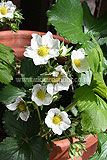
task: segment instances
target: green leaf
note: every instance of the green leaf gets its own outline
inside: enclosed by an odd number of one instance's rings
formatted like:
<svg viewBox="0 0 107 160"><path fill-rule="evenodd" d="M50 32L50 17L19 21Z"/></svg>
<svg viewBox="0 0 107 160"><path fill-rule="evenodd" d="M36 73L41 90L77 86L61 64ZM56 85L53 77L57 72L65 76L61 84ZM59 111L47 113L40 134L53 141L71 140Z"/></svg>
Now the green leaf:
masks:
<svg viewBox="0 0 107 160"><path fill-rule="evenodd" d="M104 15L100 18L96 18L93 16L92 16L89 8L86 2L85 1L82 3L84 14L83 18L85 27L85 33L89 33L91 36L92 34L97 37L102 36L107 36L107 22L106 18L107 20L107 16L106 14Z"/></svg>
<svg viewBox="0 0 107 160"><path fill-rule="evenodd" d="M96 136L98 136L98 148L102 148L101 147L107 140L107 134L105 133L100 133ZM100 149L99 152L101 151Z"/></svg>
<svg viewBox="0 0 107 160"><path fill-rule="evenodd" d="M99 156L98 160L107 160L107 140L101 147L101 152Z"/></svg>
<svg viewBox="0 0 107 160"><path fill-rule="evenodd" d="M0 102L2 102L6 105L10 104L15 101L18 96L24 97L26 94L24 90L25 89L20 89L16 87L11 85L8 85L4 87L0 92Z"/></svg>
<svg viewBox="0 0 107 160"><path fill-rule="evenodd" d="M44 67L40 65L41 66L38 66L34 65L33 61L30 59L26 58L24 59L23 59L21 67L21 73L22 81L24 82L25 86L29 88L33 86L32 85L36 82L40 82L40 79L38 77L40 74L44 72Z"/></svg>
<svg viewBox="0 0 107 160"><path fill-rule="evenodd" d="M38 117L36 113L35 112L32 114L30 116L27 122L25 122L20 119L17 120L17 116L12 114L14 113L10 111L7 111L4 115L3 119L4 127L6 130L7 134L11 136L16 138L17 137L19 139L24 139L29 138L37 134L38 134L38 133L40 129L40 125Z"/></svg>
<svg viewBox="0 0 107 160"><path fill-rule="evenodd" d="M100 38L98 41L99 45L101 45L106 44L107 46L107 37L103 37L105 38Z"/></svg>
<svg viewBox="0 0 107 160"><path fill-rule="evenodd" d="M90 39L87 35L83 33L82 25L83 15L83 11L81 5L80 0L57 0L56 4L53 6L52 6L51 10L47 12L48 18L48 23L54 25L56 29L60 34L62 36L66 39L70 41L75 44L79 42L79 43L83 43L85 40L89 40Z"/></svg>
<svg viewBox="0 0 107 160"><path fill-rule="evenodd" d="M10 66L5 63L6 64L2 64L2 62L0 62L0 82L3 83L7 84L12 81L10 80L13 80L13 74L14 76L13 70Z"/></svg>
<svg viewBox="0 0 107 160"><path fill-rule="evenodd" d="M97 50L97 46L95 45L96 44L90 41L86 41L82 46L85 50L88 55L87 58L89 65L93 73L93 74L97 72L98 72L100 60L99 54Z"/></svg>
<svg viewBox="0 0 107 160"><path fill-rule="evenodd" d="M88 159L90 160L107 160L107 134L105 133L99 133L98 136L98 146L97 150L93 156Z"/></svg>
<svg viewBox="0 0 107 160"><path fill-rule="evenodd" d="M102 70L103 64L103 54L101 49L98 43L92 35L93 42L89 41L85 42L82 46L85 50L88 55L87 58L91 69L93 73L93 80L96 82L94 82L95 84L93 88L94 92L95 92L102 96L102 97L107 99L107 88L103 79L103 74Z"/></svg>
<svg viewBox="0 0 107 160"><path fill-rule="evenodd" d="M38 137L39 136L35 136L31 138L27 143L23 141L20 141L14 138L9 138L9 137L4 140L0 145L0 158L3 160L47 160L49 156L49 152L47 148L47 144L44 138Z"/></svg>
<svg viewBox="0 0 107 160"><path fill-rule="evenodd" d="M87 131L95 133L99 133L101 131L105 131L107 127L107 105L105 101L98 96L99 95L94 94L93 90L88 86L84 85L86 86L83 86L77 89L76 90L74 97L77 102L77 104L79 111L81 114L82 119L81 122L82 127L84 131Z"/></svg>
<svg viewBox="0 0 107 160"><path fill-rule="evenodd" d="M6 46L5 45L0 43L0 59L1 59L11 65L12 65L14 61L14 57L15 57L13 53L13 51L10 47Z"/></svg>
<svg viewBox="0 0 107 160"><path fill-rule="evenodd" d="M107 53L106 55L107 51L107 37L103 37L105 38L100 38L98 41L99 44L103 52L105 58L107 59Z"/></svg>
<svg viewBox="0 0 107 160"><path fill-rule="evenodd" d="M99 155L96 151L88 160L98 160Z"/></svg>
<svg viewBox="0 0 107 160"><path fill-rule="evenodd" d="M11 48L6 46L2 44L0 44L0 82L7 84L13 80L14 70L14 65L15 67L14 61L14 57L13 52Z"/></svg>
<svg viewBox="0 0 107 160"><path fill-rule="evenodd" d="M90 68L94 74L95 73L98 72L99 66L99 56L97 51L94 47L93 50L92 48L90 52L88 52L88 57L87 58Z"/></svg>

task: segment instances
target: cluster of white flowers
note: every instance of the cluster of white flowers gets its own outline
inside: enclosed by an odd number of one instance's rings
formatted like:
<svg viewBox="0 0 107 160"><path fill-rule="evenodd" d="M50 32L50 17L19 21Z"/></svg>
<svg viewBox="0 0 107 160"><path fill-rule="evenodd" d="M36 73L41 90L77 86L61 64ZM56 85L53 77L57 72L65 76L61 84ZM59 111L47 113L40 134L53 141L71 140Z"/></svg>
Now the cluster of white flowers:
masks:
<svg viewBox="0 0 107 160"><path fill-rule="evenodd" d="M32 46L27 47L24 53L24 56L27 57L32 58L35 65L47 64L49 59L52 58L58 57L60 54L60 50L61 52L61 56L66 56L67 50L67 48L63 45L60 49L60 42L58 39L54 39L51 32L47 32L47 34L42 36L41 36L37 34L32 34L31 45ZM48 84L44 86L42 86L39 84L37 84L33 86L31 100L36 103L37 106L48 105L52 104L53 99L53 95L54 95L60 91L64 90L68 90L70 85L72 84L72 80L68 77L62 65L58 65L52 72L48 74ZM61 135L63 131L70 127L71 122L69 118L68 119L68 114L64 111L61 112L58 108L53 108L49 110L47 115L45 119L45 122L50 129L51 127L53 132L59 135ZM87 71L89 67L88 63L86 58L84 49L80 48L82 49L74 50L72 52L71 58L74 70L79 73ZM7 108L11 110L15 110L18 109L20 113L19 112L19 117L26 122L29 117L30 113L27 106L26 102L20 97L17 97L16 102L7 106Z"/></svg>
<svg viewBox="0 0 107 160"><path fill-rule="evenodd" d="M2 21L3 18L8 18L12 19L14 16L14 14L16 7L11 1L6 1L8 2L2 1L0 4L0 20Z"/></svg>

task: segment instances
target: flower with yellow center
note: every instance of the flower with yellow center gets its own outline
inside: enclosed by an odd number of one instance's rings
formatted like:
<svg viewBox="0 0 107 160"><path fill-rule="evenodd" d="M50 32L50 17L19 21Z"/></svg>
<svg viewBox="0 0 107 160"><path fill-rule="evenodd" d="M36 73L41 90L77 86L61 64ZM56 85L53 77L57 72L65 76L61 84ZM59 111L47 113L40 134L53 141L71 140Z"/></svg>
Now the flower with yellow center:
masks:
<svg viewBox="0 0 107 160"><path fill-rule="evenodd" d="M5 18L7 18L12 19L14 16L14 14L16 7L11 1L7 1L7 2L2 1L0 4L0 19Z"/></svg>
<svg viewBox="0 0 107 160"><path fill-rule="evenodd" d="M32 101L33 101L39 106L44 105L48 105L52 103L52 97L48 92L47 94L46 87L47 86L42 86L39 84L37 84L33 86L32 93L32 98L31 96Z"/></svg>
<svg viewBox="0 0 107 160"><path fill-rule="evenodd" d="M48 31L46 34L46 35L41 36L37 34L32 34L33 39L32 37L31 42L31 46L27 47L24 53L24 56L27 57L32 58L35 65L46 64L50 58L58 57L59 56L60 42L58 39L54 39L51 32Z"/></svg>
<svg viewBox="0 0 107 160"><path fill-rule="evenodd" d="M77 51L75 50L72 51L71 60L72 58L72 64L75 71L79 73L84 72L85 72L89 69L89 65L87 59L85 55L85 52L83 48L81 48L79 49Z"/></svg>
<svg viewBox="0 0 107 160"><path fill-rule="evenodd" d="M49 80L49 84L47 86L47 92L52 95L53 95L59 92L60 91L64 90L68 90L70 85L72 84L72 80L71 79L67 77L67 74L63 68L63 66L59 65L59 67L58 65L52 73L50 73Z"/></svg>
<svg viewBox="0 0 107 160"><path fill-rule="evenodd" d="M56 134L61 135L63 131L69 128L71 123L70 119L68 118L68 114L64 111L61 112L58 108L53 108L49 110L47 116L46 115L45 121L46 125L50 128L52 128L52 131Z"/></svg>
<svg viewBox="0 0 107 160"><path fill-rule="evenodd" d="M27 106L25 101L19 96L18 96L16 100L17 101L13 103L6 106L9 110L13 111L17 109L19 112L19 116L23 121L27 121L30 115L30 113Z"/></svg>

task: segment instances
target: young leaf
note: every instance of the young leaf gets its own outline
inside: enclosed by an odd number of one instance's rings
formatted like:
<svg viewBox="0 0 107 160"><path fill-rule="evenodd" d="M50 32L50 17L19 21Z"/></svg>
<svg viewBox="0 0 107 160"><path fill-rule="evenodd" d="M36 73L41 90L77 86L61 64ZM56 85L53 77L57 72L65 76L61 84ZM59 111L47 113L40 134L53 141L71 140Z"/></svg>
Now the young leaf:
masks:
<svg viewBox="0 0 107 160"><path fill-rule="evenodd" d="M82 27L83 11L81 5L80 0L57 0L56 4L52 7L50 11L47 12L48 18L48 23L54 25L57 30L60 34L62 36L66 39L70 41L75 44L79 42L79 43L83 43L85 40L89 40L90 38L85 33L84 35Z"/></svg>
<svg viewBox="0 0 107 160"><path fill-rule="evenodd" d="M95 95L93 91L89 86L85 85L86 86L83 86L77 89L76 90L74 97L77 102L77 105L82 118L81 123L83 130L86 131L97 133L99 133L101 131L105 131L107 127L107 106L106 102L97 95L96 94Z"/></svg>
<svg viewBox="0 0 107 160"><path fill-rule="evenodd" d="M11 85L8 85L4 87L0 92L0 102L2 102L6 105L10 104L15 101L18 96L24 97L26 94L24 90L25 89L20 89L16 87Z"/></svg>
<svg viewBox="0 0 107 160"><path fill-rule="evenodd" d="M14 70L14 65L15 67L14 62L14 57L13 52L11 48L6 46L2 44L0 44L0 82L7 84L13 80Z"/></svg>

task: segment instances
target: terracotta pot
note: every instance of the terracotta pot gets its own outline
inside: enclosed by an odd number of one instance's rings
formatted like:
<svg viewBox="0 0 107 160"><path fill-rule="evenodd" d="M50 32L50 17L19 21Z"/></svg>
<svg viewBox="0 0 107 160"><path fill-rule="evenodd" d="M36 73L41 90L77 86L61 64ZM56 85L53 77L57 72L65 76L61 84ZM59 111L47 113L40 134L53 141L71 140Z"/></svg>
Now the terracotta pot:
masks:
<svg viewBox="0 0 107 160"><path fill-rule="evenodd" d="M73 159L69 158L68 153L68 149L70 145L70 143L68 139L64 139L64 140L57 141L53 143L54 146L50 154L50 156L49 160L71 160ZM86 150L88 151L82 151L82 157L79 158L79 160L88 160L88 158L92 155L93 155L97 148L97 136L93 137L95 136L90 135L85 139L83 139L87 142L83 144L86 145ZM74 138L73 137L73 142L75 142L78 140ZM74 160L78 160L76 157Z"/></svg>
<svg viewBox="0 0 107 160"><path fill-rule="evenodd" d="M17 32L17 33L10 31L0 31L0 43L1 43L12 48L15 52L14 54L15 54L18 59L23 59L24 57L23 52L24 54L25 48L25 46L29 46L30 45L30 41L32 36L30 36L34 33L41 34L39 35L43 35L46 33L34 31L20 30L18 31ZM64 42L68 44L70 42L66 40L63 39L65 38L61 37L60 37L56 35L54 35L54 38L58 38L61 42L62 41L64 40Z"/></svg>
<svg viewBox="0 0 107 160"><path fill-rule="evenodd" d="M31 37L32 33L36 33L42 35L46 34L42 32L30 31L25 30L21 30L16 33L15 33L11 31L0 31L0 43L1 43L10 47L16 52L14 53L18 59L23 59L24 57L23 52L24 54L25 48L24 46L29 46L30 44ZM53 143L54 146L52 151L51 151L49 160L71 160L71 158L68 158L68 151L67 153L70 144L68 140L66 139L58 141L57 141ZM96 151L97 147L97 138L95 137L90 135L86 140L87 141L85 145L86 145L87 152L82 151L82 158L78 159L81 160L88 160L89 157ZM62 37L55 35L54 34L54 38L58 38L60 41L64 41L65 43L69 44L70 42L66 40ZM74 137L73 142L78 141ZM75 160L77 160L76 158Z"/></svg>

